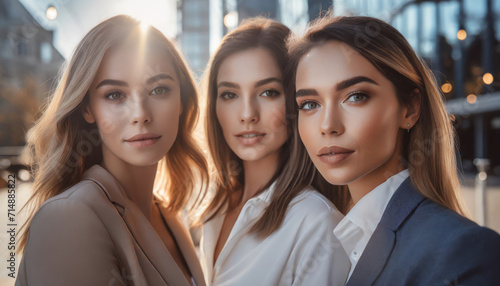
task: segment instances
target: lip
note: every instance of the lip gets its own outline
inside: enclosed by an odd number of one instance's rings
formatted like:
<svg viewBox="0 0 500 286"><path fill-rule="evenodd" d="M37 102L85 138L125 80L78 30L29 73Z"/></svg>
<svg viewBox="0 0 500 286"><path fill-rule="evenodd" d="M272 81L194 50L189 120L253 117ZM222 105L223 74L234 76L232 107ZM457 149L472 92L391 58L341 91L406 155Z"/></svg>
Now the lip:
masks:
<svg viewBox="0 0 500 286"><path fill-rule="evenodd" d="M139 148L148 147L156 143L162 136L157 134L151 133L145 133L141 134L138 134L134 136L124 140L126 142L135 147Z"/></svg>
<svg viewBox="0 0 500 286"><path fill-rule="evenodd" d="M317 154L317 155L321 161L327 164L332 165L336 164L344 160L352 154L355 151L336 146L327 146L322 148L321 148Z"/></svg>
<svg viewBox="0 0 500 286"><path fill-rule="evenodd" d="M238 140L242 145L249 146L256 144L262 140L266 134L256 131L244 131L234 135L238 138Z"/></svg>

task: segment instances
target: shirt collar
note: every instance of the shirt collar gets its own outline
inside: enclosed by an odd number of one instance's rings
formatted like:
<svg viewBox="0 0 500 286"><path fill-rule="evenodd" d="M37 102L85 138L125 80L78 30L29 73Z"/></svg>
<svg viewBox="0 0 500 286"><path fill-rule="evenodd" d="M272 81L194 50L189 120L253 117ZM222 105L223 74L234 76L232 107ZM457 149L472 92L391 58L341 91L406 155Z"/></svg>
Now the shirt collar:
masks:
<svg viewBox="0 0 500 286"><path fill-rule="evenodd" d="M379 185L363 197L338 224L334 230L334 233L342 244L348 254L355 246L358 242L357 239L353 239L353 236L360 238L362 236L367 237L365 236L371 237L382 217L387 205L395 192L403 182L409 175L408 169L405 169Z"/></svg>
<svg viewBox="0 0 500 286"><path fill-rule="evenodd" d="M275 180L268 188L263 191L257 196L249 200L250 201L254 200L255 201L260 201L267 204L270 203L273 194L275 189L276 183L277 181Z"/></svg>

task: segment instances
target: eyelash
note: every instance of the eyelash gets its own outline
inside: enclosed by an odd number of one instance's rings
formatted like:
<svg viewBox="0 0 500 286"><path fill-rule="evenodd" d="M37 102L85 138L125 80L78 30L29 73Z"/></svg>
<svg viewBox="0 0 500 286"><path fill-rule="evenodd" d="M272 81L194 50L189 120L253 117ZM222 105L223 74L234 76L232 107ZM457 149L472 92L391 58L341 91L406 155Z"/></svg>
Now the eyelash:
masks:
<svg viewBox="0 0 500 286"><path fill-rule="evenodd" d="M347 100L356 95L359 95L364 96L364 99L359 101L354 101L350 103L354 104L358 104L362 102L363 102L369 98L368 94L366 92L362 91L355 91L348 94L346 100L342 101L344 102L349 101Z"/></svg>
<svg viewBox="0 0 500 286"><path fill-rule="evenodd" d="M117 101L122 100L125 96L126 95L122 92L118 90L114 90L105 94L104 97L105 99L113 101ZM161 85L163 86L158 86L152 89L149 95L157 95L162 96L170 92L171 89L167 86L165 86ZM158 89L163 89L165 90L163 93L159 94L152 94L153 92L154 91ZM111 98L112 95L114 95L117 94L121 97L119 98Z"/></svg>
<svg viewBox="0 0 500 286"><path fill-rule="evenodd" d="M359 104L362 102L363 102L369 98L368 94L366 92L362 91L356 91L348 94L346 99L343 102L343 103L349 101L347 100L353 97L353 96L360 95L364 97L365 98L359 101L351 101L352 104ZM306 109L305 106L309 104L315 104L319 107L319 103L315 101L309 100L305 100L301 102L300 103L298 107L299 111L300 110L311 110L316 108L308 108Z"/></svg>
<svg viewBox="0 0 500 286"><path fill-rule="evenodd" d="M269 89L265 90L261 93L258 95L265 97L272 98L276 97L280 95L280 92L274 89ZM219 97L223 99L224 100L230 100L235 98L236 96L237 98L237 94L232 92L222 92ZM267 96L263 96L264 93L272 93L272 95ZM231 96L231 98L228 97Z"/></svg>

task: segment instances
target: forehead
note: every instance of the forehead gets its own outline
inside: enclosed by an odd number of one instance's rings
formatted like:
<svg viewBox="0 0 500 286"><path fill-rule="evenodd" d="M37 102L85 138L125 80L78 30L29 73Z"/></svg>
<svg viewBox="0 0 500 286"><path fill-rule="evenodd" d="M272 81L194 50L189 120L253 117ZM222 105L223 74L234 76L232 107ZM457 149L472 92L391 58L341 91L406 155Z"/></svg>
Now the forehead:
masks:
<svg viewBox="0 0 500 286"><path fill-rule="evenodd" d="M244 50L230 55L223 60L219 68L217 75L217 82L225 81L236 82L240 82L253 81L265 78L274 77L281 79L281 71L277 62L277 61L269 50L262 48L252 48L250 49Z"/></svg>
<svg viewBox="0 0 500 286"><path fill-rule="evenodd" d="M99 68L94 82L104 79L118 79L126 81L138 81L149 78L160 73L164 73L168 74L175 79L177 79L175 69L166 49L156 45L125 44L110 48L105 54Z"/></svg>
<svg viewBox="0 0 500 286"><path fill-rule="evenodd" d="M332 81L338 81L360 75L370 76L372 78L379 78L383 76L369 61L350 46L342 42L336 41L328 41L313 48L301 58L297 67L296 80L297 87L304 83L313 84L324 82L324 76L328 77Z"/></svg>

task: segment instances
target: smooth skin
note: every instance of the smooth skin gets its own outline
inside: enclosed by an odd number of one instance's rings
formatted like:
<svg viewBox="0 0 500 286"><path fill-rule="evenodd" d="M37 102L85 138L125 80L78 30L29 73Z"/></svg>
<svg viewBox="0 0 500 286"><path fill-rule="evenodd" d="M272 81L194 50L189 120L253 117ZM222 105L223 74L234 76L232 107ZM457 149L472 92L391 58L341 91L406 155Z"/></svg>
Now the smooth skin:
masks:
<svg viewBox="0 0 500 286"><path fill-rule="evenodd" d="M299 109L298 125L300 136L313 162L319 171L328 182L335 185L347 185L355 204L365 195L390 177L405 168L401 162L403 132L414 126L419 117L420 105L420 96L417 90L412 92L414 100L410 105L403 105L398 102L394 85L386 78L366 59L348 45L337 41L330 41L313 48L299 62L296 77L296 99ZM336 163L325 162L325 158L339 155L322 155L321 148L335 146L352 151L348 156Z"/></svg>
<svg viewBox="0 0 500 286"><path fill-rule="evenodd" d="M177 136L180 115L182 111L179 82L172 63L164 51L150 47L146 52L132 43L109 50L105 55L95 78L89 90L89 104L84 112L84 118L89 123L96 123L102 142L103 161L102 166L116 178L124 189L127 197L137 205L156 230L172 256L186 276L191 282L191 275L184 259L174 239L153 200L153 187L158 163L166 154L172 146ZM139 144L126 141L139 134L149 134L157 139L143 142Z"/></svg>
<svg viewBox="0 0 500 286"><path fill-rule="evenodd" d="M226 141L230 148L243 162L243 170L245 178L245 183L242 190L235 193L231 200L234 204L232 210L226 214L214 254L214 264L231 232L241 210L247 201L253 197L270 180L277 169L280 150L287 139L287 134L285 116L285 98L282 82L282 74L276 61L268 50L261 48L251 48L229 56L222 62L217 75L217 83L218 95L216 103L216 113ZM242 133L254 137L243 138Z"/></svg>

